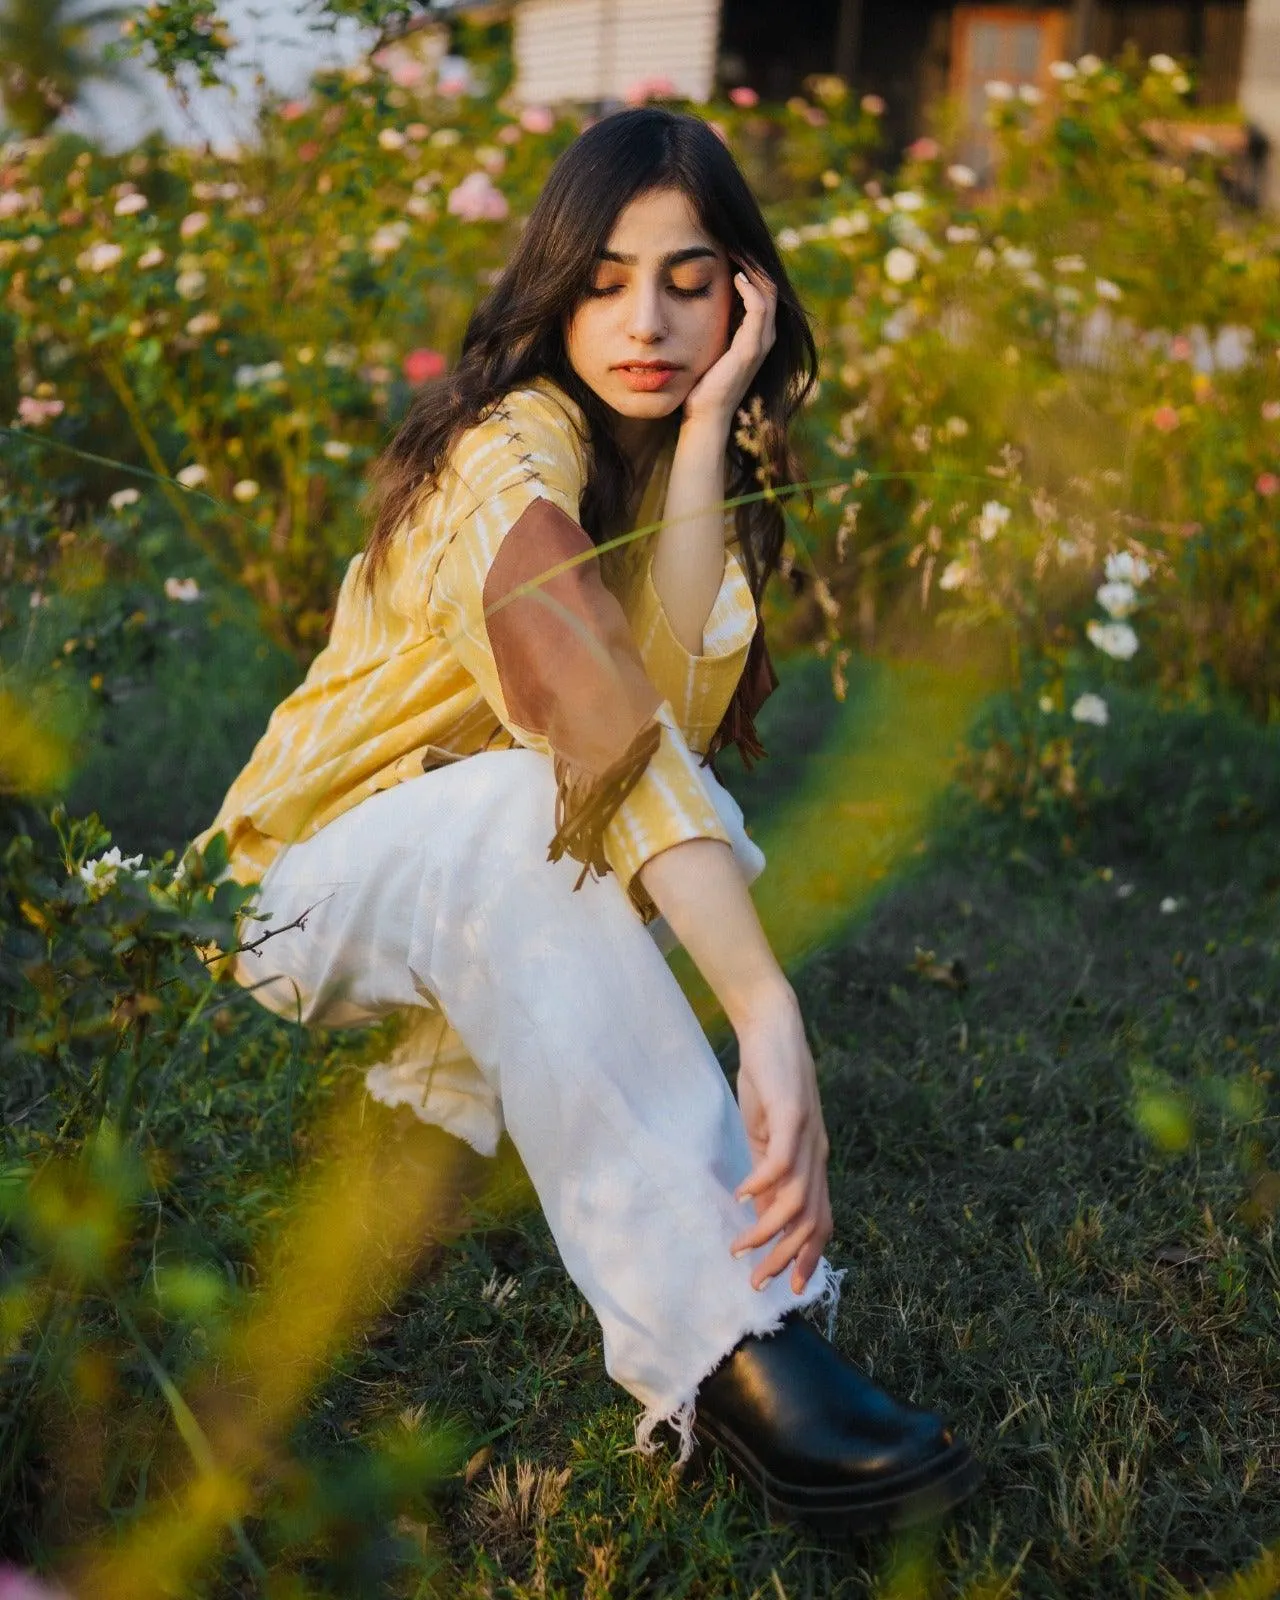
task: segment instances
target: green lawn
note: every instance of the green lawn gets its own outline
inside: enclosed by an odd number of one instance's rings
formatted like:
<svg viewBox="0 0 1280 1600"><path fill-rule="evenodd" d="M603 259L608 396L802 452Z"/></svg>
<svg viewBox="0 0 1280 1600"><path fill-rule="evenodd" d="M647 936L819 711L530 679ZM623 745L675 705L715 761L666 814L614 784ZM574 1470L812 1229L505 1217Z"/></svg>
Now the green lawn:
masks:
<svg viewBox="0 0 1280 1600"><path fill-rule="evenodd" d="M846 906L822 893L823 943L794 970L819 1065L832 1144L833 1261L848 1268L838 1343L897 1393L949 1411L988 1468L981 1496L937 1534L830 1551L797 1532L768 1528L722 1474L692 1486L674 1482L664 1459L630 1455L634 1405L605 1379L597 1327L566 1277L511 1153L488 1172L477 1161L464 1229L419 1260L309 1401L290 1438L312 1488L282 1473L245 1530L264 1558L306 1574L273 1595L789 1597L874 1594L1174 1595L1225 1579L1280 1542L1280 1273L1274 1239L1280 1188L1280 741L1223 715L1159 714L1137 697L1113 695L1113 726L1097 735L1102 793L1064 856L1057 825L982 813L955 790L936 797L919 850L904 823L883 876L863 873ZM322 1115L371 1043L358 1037L305 1041L241 1003L223 1052L178 1075L156 1134L173 1159L165 1227L244 1285ZM868 708L885 683L868 668L836 708L816 667L789 674L765 721L772 761L736 787L774 860L760 891L769 918L768 878L800 886L805 866L785 866L788 832L876 720ZM23 1501L46 1550L157 1494L138 1465L142 1443L167 1424L144 1371L121 1361L137 1397L136 1437L111 1444L96 1505L28 1467ZM460 1425L454 1460L471 1464L397 1510L398 1541L377 1534L380 1502L357 1469L370 1440L425 1428L438 1416ZM857 853L859 815L830 806L830 854L804 846L816 875ZM366 1107L388 1142L429 1163L441 1145L410 1119ZM233 1553L207 1595L260 1593ZM172 1368L204 1358L199 1338L171 1341ZM1261 1597L1280 1591L1280 1562L1239 1592Z"/></svg>

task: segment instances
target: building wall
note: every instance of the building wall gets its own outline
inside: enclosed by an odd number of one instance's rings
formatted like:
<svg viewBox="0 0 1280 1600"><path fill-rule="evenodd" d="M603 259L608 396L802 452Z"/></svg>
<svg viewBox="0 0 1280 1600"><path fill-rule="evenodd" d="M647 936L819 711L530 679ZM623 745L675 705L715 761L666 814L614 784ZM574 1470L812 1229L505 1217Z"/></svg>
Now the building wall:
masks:
<svg viewBox="0 0 1280 1600"><path fill-rule="evenodd" d="M1245 61L1240 100L1245 113L1270 142L1271 149L1267 164L1263 197L1265 203L1280 210L1280 0L1251 0L1245 48Z"/></svg>
<svg viewBox="0 0 1280 1600"><path fill-rule="evenodd" d="M516 95L526 103L571 100L600 101L625 99L630 88L646 79L669 79L678 94L699 103L709 99L714 85L719 19L719 0L524 0L514 12L514 51L517 64Z"/></svg>
<svg viewBox="0 0 1280 1600"><path fill-rule="evenodd" d="M1208 0L1201 5L1182 0L1096 0L1091 9L1086 48L1106 57L1116 57L1130 44L1146 57L1157 52L1196 59L1198 70L1198 102L1207 107L1234 104L1238 95L1244 46L1247 7L1243 0Z"/></svg>

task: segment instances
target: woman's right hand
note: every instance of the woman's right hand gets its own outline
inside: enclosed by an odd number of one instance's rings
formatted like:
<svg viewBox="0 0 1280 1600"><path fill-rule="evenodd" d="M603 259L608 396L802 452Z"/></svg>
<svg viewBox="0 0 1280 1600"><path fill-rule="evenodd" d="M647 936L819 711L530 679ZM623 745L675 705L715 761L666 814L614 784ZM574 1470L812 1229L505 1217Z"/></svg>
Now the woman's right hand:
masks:
<svg viewBox="0 0 1280 1600"><path fill-rule="evenodd" d="M733 1242L734 1255L763 1246L780 1235L771 1252L753 1269L752 1282L757 1290L792 1263L791 1289L800 1294L814 1270L833 1230L826 1169L829 1147L818 1091L816 1073L794 992L785 982L770 989L735 1025L740 1051L738 1098L753 1159L753 1170L736 1191L739 1199L753 1198L757 1221Z"/></svg>

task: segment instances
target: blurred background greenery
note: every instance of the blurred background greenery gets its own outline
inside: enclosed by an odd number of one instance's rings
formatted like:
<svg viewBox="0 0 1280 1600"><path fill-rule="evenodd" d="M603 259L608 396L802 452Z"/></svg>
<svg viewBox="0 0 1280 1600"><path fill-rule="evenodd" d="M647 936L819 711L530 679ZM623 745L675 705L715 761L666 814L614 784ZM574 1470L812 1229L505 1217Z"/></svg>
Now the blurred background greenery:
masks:
<svg viewBox="0 0 1280 1600"><path fill-rule="evenodd" d="M624 1450L630 1426L510 1149L491 1169L360 1097L360 1070L386 1036L308 1034L273 1019L207 970L210 945L229 945L243 892L216 882L222 858L176 863L324 637L338 578L363 538L362 475L420 385L449 370L470 308L494 276L550 165L591 109L518 100L507 24L451 18L464 89L414 69L396 7L360 0L342 9L385 32L374 58L317 75L304 97L265 101L255 138L230 154L151 140L113 153L58 125L88 65L74 7L9 5L0 34L11 139L0 159L0 991L0 1554L79 1595L1181 1594L1239 1575L1240 1594L1277 1592L1277 1066L1280 1031L1280 670L1272 644L1280 610L1280 240L1274 215L1244 207L1221 152L1167 130L1196 124L1194 64L1163 55L1047 61L1035 82L989 81L979 128L945 100L910 141L887 134L884 100L828 71L774 100L739 82L701 104L748 172L817 330L823 382L801 425L815 509L792 505L785 575L768 602L784 680L763 721L770 762L727 775L770 859L760 909L802 992L829 1106L838 1241L854 1271L840 1330L849 1352L957 1417L991 1467L989 1495L944 1535L886 1549L823 1552L798 1533L764 1529L726 1483L688 1493ZM121 9L124 41L180 84L218 75L228 39L205 0ZM733 1051L691 973L683 971L727 1064ZM673 96L652 78L632 98Z"/></svg>

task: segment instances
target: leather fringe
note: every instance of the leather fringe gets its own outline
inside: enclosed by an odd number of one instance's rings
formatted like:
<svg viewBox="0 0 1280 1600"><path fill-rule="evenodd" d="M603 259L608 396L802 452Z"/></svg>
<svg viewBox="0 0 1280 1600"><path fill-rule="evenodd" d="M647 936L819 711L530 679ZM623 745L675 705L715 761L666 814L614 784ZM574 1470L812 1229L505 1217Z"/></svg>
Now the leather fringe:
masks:
<svg viewBox="0 0 1280 1600"><path fill-rule="evenodd" d="M661 740L661 726L652 720L635 738L621 757L601 775L590 774L557 757L554 766L557 782L556 831L548 850L548 860L557 861L567 854L584 865L574 887L579 890L590 872L602 877L609 869L603 846L604 833L617 810L638 783Z"/></svg>

